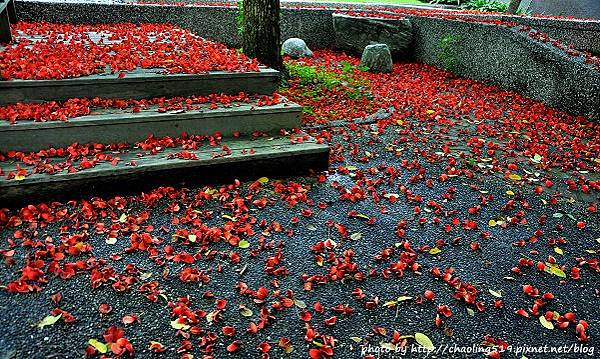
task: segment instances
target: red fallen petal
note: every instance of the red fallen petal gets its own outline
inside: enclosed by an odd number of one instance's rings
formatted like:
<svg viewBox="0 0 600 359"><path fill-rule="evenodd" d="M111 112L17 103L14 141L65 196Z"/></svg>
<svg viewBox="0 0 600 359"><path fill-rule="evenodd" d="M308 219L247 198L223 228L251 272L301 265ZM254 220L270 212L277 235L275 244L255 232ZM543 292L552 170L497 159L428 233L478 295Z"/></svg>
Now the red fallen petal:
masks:
<svg viewBox="0 0 600 359"><path fill-rule="evenodd" d="M538 261L536 266L538 271L545 271L546 266L545 265L543 262L539 261Z"/></svg>
<svg viewBox="0 0 600 359"><path fill-rule="evenodd" d="M130 315L127 315L122 318L123 323L126 324L130 324L135 322L139 320L138 316L134 314Z"/></svg>
<svg viewBox="0 0 600 359"><path fill-rule="evenodd" d="M307 322L311 320L312 319L312 315L309 311L305 310L304 310L300 312L300 319L303 321Z"/></svg>
<svg viewBox="0 0 600 359"><path fill-rule="evenodd" d="M236 340L227 346L226 349L228 352L233 353L239 350L241 342Z"/></svg>
<svg viewBox="0 0 600 359"><path fill-rule="evenodd" d="M325 320L324 321L325 325L331 326L335 325L336 321L337 321L337 317L335 316L333 316Z"/></svg>
<svg viewBox="0 0 600 359"><path fill-rule="evenodd" d="M216 299L215 305L217 309L222 310L226 307L227 303L227 300L223 299L218 299L217 301Z"/></svg>
<svg viewBox="0 0 600 359"><path fill-rule="evenodd" d="M530 296L538 296L539 294L539 290L531 285L527 284L525 285L523 285L522 289L524 293Z"/></svg>
<svg viewBox="0 0 600 359"><path fill-rule="evenodd" d="M264 299L268 296L268 289L264 287L260 287L257 291L256 294L256 298L259 299L263 300Z"/></svg>
<svg viewBox="0 0 600 359"><path fill-rule="evenodd" d="M51 295L51 300L56 304L57 304L61 301L62 297L62 294L59 292L56 293Z"/></svg>
<svg viewBox="0 0 600 359"><path fill-rule="evenodd" d="M580 268L576 267L573 267L570 272L570 274L571 278L575 280L579 280L581 277L581 272Z"/></svg>
<svg viewBox="0 0 600 359"><path fill-rule="evenodd" d="M312 329L308 323L304 324L306 325L305 329L306 331L305 336L305 340L308 342L312 342L314 339L316 334L314 330Z"/></svg>
<svg viewBox="0 0 600 359"><path fill-rule="evenodd" d="M314 310L318 313L322 313L324 312L324 308L320 302L321 301L317 301L313 306Z"/></svg>
<svg viewBox="0 0 600 359"><path fill-rule="evenodd" d="M258 345L258 348L261 352L266 353L270 351L271 347L271 345L270 344L266 342L263 342Z"/></svg>
<svg viewBox="0 0 600 359"><path fill-rule="evenodd" d="M256 324L252 322L248 325L247 332L254 334L258 332L258 328Z"/></svg>
<svg viewBox="0 0 600 359"><path fill-rule="evenodd" d="M161 343L154 341L152 341L149 347L150 350L156 353L161 353L165 351L167 349Z"/></svg>
<svg viewBox="0 0 600 359"><path fill-rule="evenodd" d="M116 343L118 339L123 338L125 333L124 330L115 326L112 326L107 329L103 335L104 340L108 343Z"/></svg>
<svg viewBox="0 0 600 359"><path fill-rule="evenodd" d="M530 317L528 313L523 309L520 309L515 312L518 315L520 315L526 318L529 318Z"/></svg>
<svg viewBox="0 0 600 359"><path fill-rule="evenodd" d="M588 325L586 321L582 320L580 320L578 325L576 327L576 334L578 338L579 341L584 343L588 341L588 337L586 331L588 327Z"/></svg>
<svg viewBox="0 0 600 359"><path fill-rule="evenodd" d="M574 322L576 317L574 313L570 312L568 312L563 315L565 318L566 319L571 322Z"/></svg>
<svg viewBox="0 0 600 359"><path fill-rule="evenodd" d="M384 328L380 327L377 327L373 328L373 330L374 332L383 336L386 336L387 334L387 330Z"/></svg>
<svg viewBox="0 0 600 359"><path fill-rule="evenodd" d="M318 349L314 349L314 348L309 350L309 355L311 359L320 359L323 357L320 350Z"/></svg>
<svg viewBox="0 0 600 359"><path fill-rule="evenodd" d="M234 327L228 326L226 326L222 328L222 330L223 334L227 336L233 336L235 334L236 330Z"/></svg>
<svg viewBox="0 0 600 359"><path fill-rule="evenodd" d="M444 315L444 316L448 318L452 316L452 312L450 308L446 305L439 305L437 308L437 312Z"/></svg>
<svg viewBox="0 0 600 359"><path fill-rule="evenodd" d="M323 354L327 356L333 356L334 352L332 347L328 345L325 345L320 349Z"/></svg>
<svg viewBox="0 0 600 359"><path fill-rule="evenodd" d="M122 355L125 351L125 348L124 348L120 345L116 343L112 343L110 346L112 353L118 356Z"/></svg>
<svg viewBox="0 0 600 359"><path fill-rule="evenodd" d="M543 300L544 299L547 300L551 300L555 298L555 297L552 292L547 292L542 295Z"/></svg>
<svg viewBox="0 0 600 359"><path fill-rule="evenodd" d="M436 319L435 317L434 323L437 328L440 328L442 326L443 322L443 321L439 315L440 314L436 314Z"/></svg>

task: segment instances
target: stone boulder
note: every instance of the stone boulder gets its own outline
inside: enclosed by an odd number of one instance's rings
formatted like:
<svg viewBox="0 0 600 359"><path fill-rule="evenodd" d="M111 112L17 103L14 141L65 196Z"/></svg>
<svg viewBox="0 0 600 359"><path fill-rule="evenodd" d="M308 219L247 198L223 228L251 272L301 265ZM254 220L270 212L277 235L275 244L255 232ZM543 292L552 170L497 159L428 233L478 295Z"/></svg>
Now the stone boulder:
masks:
<svg viewBox="0 0 600 359"><path fill-rule="evenodd" d="M384 73L388 73L392 71L392 58L390 50L387 44L373 44L365 46L361 59L361 65L368 67L370 72Z"/></svg>
<svg viewBox="0 0 600 359"><path fill-rule="evenodd" d="M297 38L289 38L283 43L282 48L282 53L290 56L294 58L307 57L312 57L313 53L307 46L304 40Z"/></svg>
<svg viewBox="0 0 600 359"><path fill-rule="evenodd" d="M404 18L394 19L371 17L364 17L333 13L333 23L335 32L336 42L338 48L355 54L360 55L365 47L372 44L387 44L393 56L397 57L405 55L411 44L413 37L411 21Z"/></svg>

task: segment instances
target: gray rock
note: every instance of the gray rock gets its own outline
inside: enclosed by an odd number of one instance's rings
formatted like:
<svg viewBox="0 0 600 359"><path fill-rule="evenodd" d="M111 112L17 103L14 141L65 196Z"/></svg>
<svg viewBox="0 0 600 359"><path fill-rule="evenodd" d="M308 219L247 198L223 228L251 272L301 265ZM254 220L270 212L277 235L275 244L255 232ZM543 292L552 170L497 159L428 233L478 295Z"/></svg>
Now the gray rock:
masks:
<svg viewBox="0 0 600 359"><path fill-rule="evenodd" d="M385 44L374 44L365 46L361 59L361 65L368 67L370 72L377 72L388 73L392 71L392 60L391 53L389 47Z"/></svg>
<svg viewBox="0 0 600 359"><path fill-rule="evenodd" d="M313 53L307 46L304 40L297 38L289 38L283 43L282 48L283 53L295 58L304 57L312 57Z"/></svg>
<svg viewBox="0 0 600 359"><path fill-rule="evenodd" d="M406 53L411 44L413 36L411 22L407 19L398 19L372 18L352 16L341 14L333 14L333 22L335 33L337 47L344 50L357 54L361 54L365 46L375 43L384 44L388 45L390 52L395 56L400 56Z"/></svg>

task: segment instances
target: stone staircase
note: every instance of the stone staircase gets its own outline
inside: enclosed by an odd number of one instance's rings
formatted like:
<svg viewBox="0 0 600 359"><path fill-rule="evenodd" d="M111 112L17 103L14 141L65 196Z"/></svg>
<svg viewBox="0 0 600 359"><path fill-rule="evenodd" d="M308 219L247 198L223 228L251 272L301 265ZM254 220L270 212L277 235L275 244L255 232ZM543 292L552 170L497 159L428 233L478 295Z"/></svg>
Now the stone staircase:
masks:
<svg viewBox="0 0 600 359"><path fill-rule="evenodd" d="M234 179L254 179L265 176L300 175L327 168L329 148L300 131L302 107L286 100L267 102L277 86L279 72L261 67L258 72L229 73L213 72L203 75L166 75L150 72L128 73L123 77L115 75L103 76L96 75L64 80L13 80L0 82L0 103L59 101L74 97L93 97L139 99L162 96L204 96L215 93L231 94L248 93L260 95L253 100L215 107L203 106L189 110L158 110L152 107L136 112L114 109L102 109L86 116L72 118L67 121L51 121L45 122L21 121L11 124L6 121L0 123L0 207L54 200L65 200L98 195L122 194L133 191L139 192L157 185L181 185ZM172 139L172 144L163 146L144 146L156 138Z"/></svg>

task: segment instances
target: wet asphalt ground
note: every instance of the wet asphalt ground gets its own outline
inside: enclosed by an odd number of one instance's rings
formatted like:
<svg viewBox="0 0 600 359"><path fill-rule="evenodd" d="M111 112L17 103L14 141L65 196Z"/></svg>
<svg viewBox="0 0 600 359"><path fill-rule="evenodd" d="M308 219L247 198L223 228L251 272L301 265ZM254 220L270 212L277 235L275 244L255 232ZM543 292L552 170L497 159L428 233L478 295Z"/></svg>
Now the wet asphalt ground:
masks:
<svg viewBox="0 0 600 359"><path fill-rule="evenodd" d="M585 209L594 199L567 200L571 195L566 190L555 207L542 204L550 195L534 196L528 187L518 188L509 180L493 175L476 174L473 178L453 177L430 188L422 183L410 183L409 178L417 172L405 170L393 181L376 185L376 193L399 193L402 185L424 198L423 203L411 203L402 196L394 203L386 201L376 204L369 198L355 202L340 200L340 192L332 186L352 189L357 178L369 168L399 166L402 160L415 160L414 145L407 144L399 156L387 147L397 135L394 127L389 127L380 135L373 135L373 128L366 127L352 132L352 142L376 155L366 163L347 157L344 162L333 163L327 181L320 183L314 178L283 179L304 184L310 201L329 204L324 210L313 206L313 216L304 217L301 211L309 207L305 202L291 208L272 190L273 178L255 198L265 195L274 202L261 210L250 205L250 213L258 221L277 221L295 234L270 232L264 238L273 248L257 249L260 232L248 238L251 247L242 250L223 243L210 244L210 249L225 255L198 261L191 266L207 272L211 278L207 284L185 283L178 278L179 270L190 265L168 261L157 263L145 252L124 253L130 241L125 234L113 245L106 245L106 235L95 235L91 230L88 240L94 257L106 259L117 272L123 272L127 264L133 264L139 269L138 280L127 292L117 292L107 285L91 290L89 272L85 271L66 281L48 274L48 282L40 293L12 294L1 290L0 358L81 358L90 338L102 340L102 332L112 325L121 327L133 345L137 358L180 357L181 338L169 323L173 318L167 302L188 296L191 309L214 310L214 299L202 299L207 290L229 301L219 324L202 320L199 326L220 336L214 347L214 358L259 357L258 344L265 341L271 343L271 358L305 358L315 345L305 341L305 323L299 319L300 308L296 306L272 313L276 318L258 335L244 332L251 320L255 322L261 305L238 293L236 286L241 281L254 289L263 286L273 291L272 280L277 279L282 292L293 290L294 298L304 301L313 315L310 324L321 333L333 336L336 341L334 352L336 358L357 358L389 341L394 329L402 335L424 332L440 350L451 350L452 346L480 348L486 334L505 341L515 350L521 346L573 346L567 354L525 354L527 358L570 358L593 357L580 352L599 349L600 322L598 273L583 268L581 280L562 279L550 274L525 267L521 276L510 272L522 257L544 261L551 254L561 263L573 266L577 257L594 257L589 251L599 250L600 222ZM407 270L402 277L383 278L379 275L358 282L351 279L315 285L312 291L303 290L302 274L325 274L328 264L318 265L311 250L315 243L329 239L336 242L335 253L340 256L345 249L352 249L360 272L367 273L372 267L380 271L390 263L373 259L385 248L392 248L401 241L394 233L400 219L408 220L406 237L414 247L433 246L439 238L447 242L438 254L418 253L417 261L422 267L417 273ZM515 314L517 308L530 308L533 300L522 292L523 284L532 284L542 292L551 291L555 296L546 309L563 313L571 311L589 323L589 342L580 347L572 324L567 330L545 329L535 317L527 319ZM450 234L431 222L435 214L429 209L418 216L428 218L428 223L420 226L415 219L414 208L432 199L442 204L443 210L462 218L468 217L467 208L480 201L482 193L495 198L475 216L480 228L472 231L458 229ZM169 236L177 229L190 226L172 224L174 214L166 211L174 201L181 206L179 214L192 205L188 200L162 198L149 210L134 200L119 212L135 215L145 210L152 211L147 223L157 228L164 226L166 241L157 248L170 244L193 254L197 247L170 243ZM485 302L486 310L482 312L452 297L453 288L428 273L433 267L454 268L456 276L478 288L477 300ZM481 229L489 218L497 218L507 200L507 189L530 201L530 208L525 210L528 224ZM409 338L408 352L384 353L379 357L482 358L484 354L438 352L410 353L420 347ZM16 266L0 265L0 283L4 285L18 277L26 255L31 249L18 246L15 254ZM72 323L61 322L40 329L34 326L55 307L68 311L78 319ZM279 277L264 272L265 260L274 254L279 246L283 252L283 263L290 273ZM222 207L218 200L212 200L197 210L214 212L208 224L222 226L231 211ZM38 238L60 238L61 227L68 226L70 233L82 233L84 229L73 230L74 221L66 220L39 229ZM427 290L435 291L436 301L417 304L413 298L390 309L382 304L400 296L418 297ZM152 303L138 289L141 283L157 281L164 296ZM448 305L454 314L439 328L434 326L437 305ZM512 245L517 239L528 239L538 227L546 232L545 239L520 248ZM556 255L546 238L565 237L564 256ZM365 300L358 300L351 293L356 288L361 288L368 299L380 301L373 309L365 309ZM346 225L350 234L361 233L353 239L344 237L326 224L330 221ZM558 212L571 214L575 218L585 218L588 225L585 231L578 230L570 217L554 218ZM335 132L332 142L348 146L347 130L326 129ZM286 355L276 343L282 336L290 339L295 350ZM243 341L240 350L233 355L224 349L234 338ZM233 339L221 336L221 326L235 326L238 332ZM154 354L148 348L151 341L158 341L167 348L163 354ZM350 314L336 314L330 309L340 304L355 308ZM378 220L371 226L362 217L348 218L350 210ZM242 317L237 309L241 303L253 310L253 317ZM443 169L437 164L426 164L426 171L434 177ZM15 230L3 228L0 232L4 247ZM140 322L124 325L121 317L135 313ZM494 308L495 297L488 290L501 293L504 308ZM101 303L109 303L114 310L102 316L97 309ZM202 357L197 336L192 335L194 357ZM236 249L242 258L234 265L226 256ZM320 315L311 309L317 300L327 309ZM443 201L443 194L453 187L456 191L453 200ZM62 299L57 306L51 301L51 294L62 293ZM323 320L337 315L337 324L328 327ZM544 225L537 225L537 219L544 214L549 218ZM468 244L474 241L480 242L480 250L473 251ZM248 193L249 182L240 186L240 193ZM481 230L490 231L490 238L481 239ZM386 336L374 332L377 327L386 328ZM514 353L503 353L501 357L523 357ZM117 262L109 258L114 254L123 255ZM387 178L381 172L368 178ZM292 223L293 216L301 219L296 225ZM190 188L190 194L204 189ZM70 212L78 212L76 208L66 206ZM560 223L565 230L556 232ZM388 213L380 213L383 204ZM110 219L98 219L110 225ZM515 208L508 215L523 209ZM341 165L351 170L339 170Z"/></svg>

